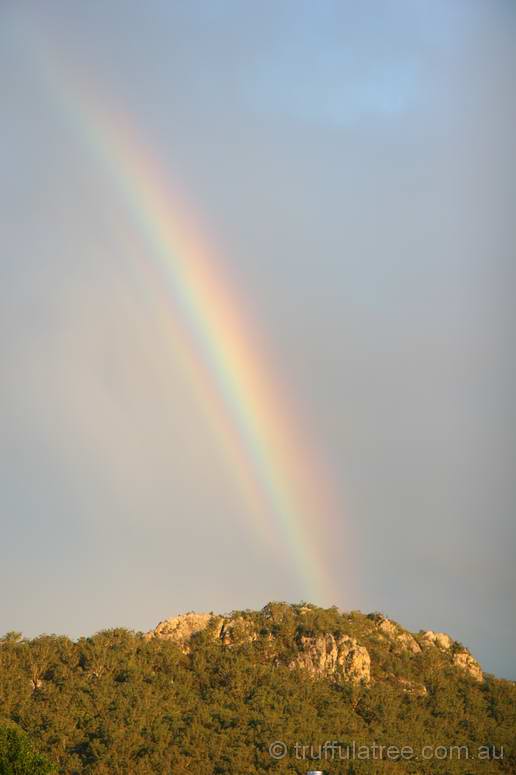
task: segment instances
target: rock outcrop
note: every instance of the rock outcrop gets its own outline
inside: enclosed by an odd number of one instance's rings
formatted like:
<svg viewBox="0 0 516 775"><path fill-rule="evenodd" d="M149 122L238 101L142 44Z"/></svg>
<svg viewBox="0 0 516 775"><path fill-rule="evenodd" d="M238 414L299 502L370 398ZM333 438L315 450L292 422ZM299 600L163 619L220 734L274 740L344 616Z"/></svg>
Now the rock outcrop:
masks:
<svg viewBox="0 0 516 775"><path fill-rule="evenodd" d="M219 641L226 646L240 645L253 642L259 637L252 622L241 616L231 617L226 617L209 613L202 613L188 612L165 620L159 623L155 629L147 634L147 638L155 637L170 640L178 644L185 654L191 650L191 640L194 635L210 627L215 641Z"/></svg>
<svg viewBox="0 0 516 775"><path fill-rule="evenodd" d="M159 623L155 629L147 634L147 638L155 637L170 640L178 644L182 651L187 654L190 650L190 641L193 635L204 630L213 622L216 638L220 631L222 624L222 617L218 617L211 613L202 613L188 612L165 620Z"/></svg>
<svg viewBox="0 0 516 775"><path fill-rule="evenodd" d="M455 652L453 655L452 661L455 666L465 671L475 680L481 682L484 678L481 667L477 660L472 656L467 649Z"/></svg>
<svg viewBox="0 0 516 775"><path fill-rule="evenodd" d="M483 681L484 677L480 664L471 654L468 650L452 639L449 635L429 630L422 633L420 638L424 645L428 646L433 645L445 652L451 652L452 664L456 667L466 672L472 678L477 681Z"/></svg>
<svg viewBox="0 0 516 775"><path fill-rule="evenodd" d="M421 638L425 645L434 645L444 650L450 649L453 644L453 640L450 636L445 633L429 630L422 633Z"/></svg>
<svg viewBox="0 0 516 775"><path fill-rule="evenodd" d="M314 615L314 608L309 606L289 606L285 604L269 604L260 612L241 612L225 615L189 612L162 621L145 637L166 639L175 642L184 654L189 654L194 647L196 635L207 630L214 641L227 648L252 645L260 641L260 659L271 660L275 664L305 671L310 676L367 685L372 681L371 654L375 660L374 680L382 680L382 676L396 685L404 692L423 697L427 690L423 684L398 676L389 677L376 650L386 648L391 655L422 656L431 649L436 649L442 654L443 665L450 665L464 672L475 681L482 681L484 677L480 665L466 648L445 633L428 630L415 636L395 622L378 613L366 615L355 612L348 614L336 612L343 620L330 624L314 626L308 619ZM285 630L280 638L277 634L280 627L286 627L290 644L285 639Z"/></svg>
<svg viewBox="0 0 516 775"><path fill-rule="evenodd" d="M356 683L360 682L369 683L370 679L370 657L366 648L358 643L355 639L345 635L337 638L331 634L312 637L302 636L299 640L300 652L289 664L290 669L301 668L305 670L312 676L340 677Z"/></svg>
<svg viewBox="0 0 516 775"><path fill-rule="evenodd" d="M421 648L414 637L395 622L383 616L379 615L375 620L378 628L383 635L393 641L400 651L406 650L414 654L421 653Z"/></svg>

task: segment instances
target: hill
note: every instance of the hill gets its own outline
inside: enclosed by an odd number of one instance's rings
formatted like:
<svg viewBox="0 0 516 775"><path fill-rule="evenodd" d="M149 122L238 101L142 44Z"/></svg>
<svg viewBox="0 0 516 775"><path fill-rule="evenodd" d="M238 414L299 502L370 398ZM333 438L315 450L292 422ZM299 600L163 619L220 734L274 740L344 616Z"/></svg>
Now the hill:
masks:
<svg viewBox="0 0 516 775"><path fill-rule="evenodd" d="M74 642L63 636L41 636L29 641L12 632L0 640L0 721L15 723L29 734L38 750L55 762L62 773L145 775L152 773L257 775L261 773L305 773L316 768L329 773L420 773L516 773L516 686L485 673L467 649L448 635L429 631L412 633L378 613L345 612L303 604L270 603L260 611L238 611L227 615L188 613L165 620L148 634L112 629Z"/></svg>

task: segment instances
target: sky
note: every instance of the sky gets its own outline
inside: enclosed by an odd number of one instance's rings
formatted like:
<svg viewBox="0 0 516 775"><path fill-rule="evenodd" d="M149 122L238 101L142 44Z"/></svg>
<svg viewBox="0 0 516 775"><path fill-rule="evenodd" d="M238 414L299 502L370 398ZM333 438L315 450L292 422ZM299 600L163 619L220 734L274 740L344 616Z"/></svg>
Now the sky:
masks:
<svg viewBox="0 0 516 775"><path fill-rule="evenodd" d="M516 634L514 356L512 339L515 236L516 7L508 0L268 1L250 4L228 0L74 3L6 0L0 11L0 94L3 122L0 149L0 582L3 593L0 632L87 634L114 625L147 631L162 619L186 610L215 611L262 607L267 601L312 599L322 605L383 612L409 628L447 631L468 646L488 671L514 679ZM257 511L238 483L236 469L259 479L267 465L243 450L237 463L226 455L198 393L212 398L239 442L240 423L200 345L138 210L152 207L130 165L119 160L120 139L98 117L117 116L111 127L128 126L160 173L171 224L189 223L204 247L210 271L228 288L227 304L239 308L248 356L278 398L294 463L309 462L289 485L302 503L301 479L312 479L326 506L283 523L264 497ZM177 332L183 330L198 377L193 381L178 353ZM311 583L312 570L330 580L323 593ZM210 329L200 307L206 335L213 344L221 332ZM188 266L192 255L178 247L179 259Z"/></svg>

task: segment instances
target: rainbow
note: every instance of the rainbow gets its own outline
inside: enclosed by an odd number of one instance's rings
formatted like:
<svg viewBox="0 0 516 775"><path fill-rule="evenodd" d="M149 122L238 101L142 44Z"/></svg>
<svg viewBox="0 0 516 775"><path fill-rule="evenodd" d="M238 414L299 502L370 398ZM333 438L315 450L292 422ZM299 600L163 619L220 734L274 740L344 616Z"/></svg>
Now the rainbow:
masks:
<svg viewBox="0 0 516 775"><path fill-rule="evenodd" d="M248 514L257 533L272 544L294 570L306 598L322 604L335 603L336 593L332 586L323 544L330 532L329 519L335 508L324 470L313 451L313 445L299 433L299 423L290 415L291 397L282 396L278 384L271 377L257 332L242 310L242 302L213 253L203 241L200 232L169 185L158 162L138 135L130 118L106 107L92 89L69 75L70 67L56 66L46 56L48 84L63 109L122 198L145 245L144 268L158 274L160 287L167 289L168 315L163 321L206 416L245 499Z"/></svg>

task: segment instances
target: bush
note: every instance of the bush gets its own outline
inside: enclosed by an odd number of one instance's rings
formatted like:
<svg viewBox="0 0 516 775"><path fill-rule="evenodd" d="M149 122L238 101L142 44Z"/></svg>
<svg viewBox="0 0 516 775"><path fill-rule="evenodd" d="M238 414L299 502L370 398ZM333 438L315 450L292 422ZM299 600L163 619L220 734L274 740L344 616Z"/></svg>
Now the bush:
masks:
<svg viewBox="0 0 516 775"><path fill-rule="evenodd" d="M13 725L0 726L0 775L46 775L55 771L53 765L43 756L34 751L27 735Z"/></svg>

